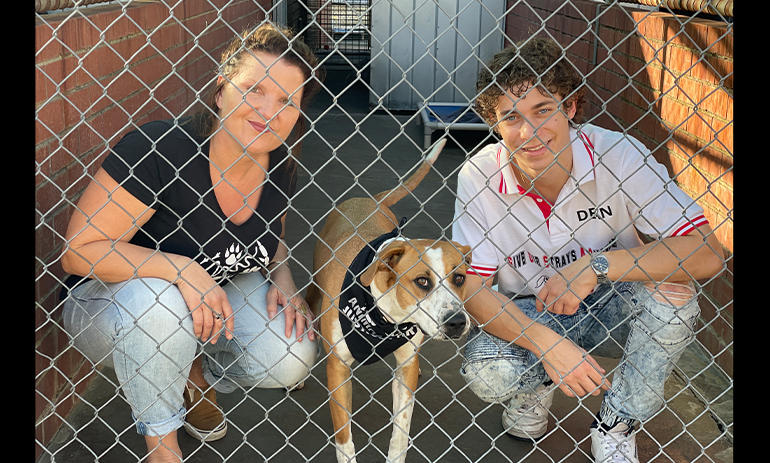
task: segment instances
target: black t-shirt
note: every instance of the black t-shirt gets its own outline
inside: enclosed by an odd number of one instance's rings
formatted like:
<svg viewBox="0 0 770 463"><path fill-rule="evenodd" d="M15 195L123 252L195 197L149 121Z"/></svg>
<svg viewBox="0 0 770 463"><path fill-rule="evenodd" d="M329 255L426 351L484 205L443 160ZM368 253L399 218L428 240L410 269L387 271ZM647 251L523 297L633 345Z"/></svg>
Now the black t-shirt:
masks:
<svg viewBox="0 0 770 463"><path fill-rule="evenodd" d="M360 274L375 260L377 250L385 240L399 236L399 228L378 237L362 249L351 264L344 277L340 302L339 321L346 344L354 359L363 365L367 365L379 361L405 344L417 333L418 325L410 322L396 325L387 319L376 305L369 287L361 285ZM406 222L403 218L400 227Z"/></svg>
<svg viewBox="0 0 770 463"><path fill-rule="evenodd" d="M221 285L226 284L231 276L241 273L257 271L266 266L275 255L282 230L281 218L287 211L288 200L294 193L296 186L296 175L288 171L287 151L283 146L270 153L269 167L255 214L240 226L232 223L222 211L214 193L209 167L209 141L198 135L188 117L177 122L167 120L150 122L129 133L118 142L102 164L105 171L128 192L156 212L131 239L129 243L165 252L179 254L195 259ZM82 277L72 276L65 283L61 297L81 281Z"/></svg>

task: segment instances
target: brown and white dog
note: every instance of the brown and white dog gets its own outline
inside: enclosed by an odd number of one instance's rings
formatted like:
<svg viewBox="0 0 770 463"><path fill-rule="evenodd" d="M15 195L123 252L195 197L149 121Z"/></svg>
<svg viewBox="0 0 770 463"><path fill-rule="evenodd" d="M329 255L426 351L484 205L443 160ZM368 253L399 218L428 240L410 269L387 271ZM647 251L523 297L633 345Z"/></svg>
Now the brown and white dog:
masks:
<svg viewBox="0 0 770 463"><path fill-rule="evenodd" d="M393 397L393 430L387 458L387 462L404 462L409 441L409 432L419 372L418 350L425 337L440 339L458 339L468 332L470 321L462 306L465 296L465 276L470 260L470 248L453 242L428 239L411 240L399 237L386 242L375 252L370 251L376 256L360 275L360 283L369 288L378 309L383 318L401 327L413 323L409 340L394 351L397 366L392 383ZM380 193L373 198L353 198L342 203L329 215L314 251L314 284L309 287L306 300L320 321L320 330L327 356L327 378L338 462L355 463L355 449L351 435L352 398L351 367L356 360L344 335L339 312L351 313L349 302L341 299L343 281L354 259L367 244L398 226L397 218L388 208L414 189L428 172L446 142L441 139L415 173L399 187ZM370 349L368 363L381 358ZM368 318L360 313L362 322Z"/></svg>

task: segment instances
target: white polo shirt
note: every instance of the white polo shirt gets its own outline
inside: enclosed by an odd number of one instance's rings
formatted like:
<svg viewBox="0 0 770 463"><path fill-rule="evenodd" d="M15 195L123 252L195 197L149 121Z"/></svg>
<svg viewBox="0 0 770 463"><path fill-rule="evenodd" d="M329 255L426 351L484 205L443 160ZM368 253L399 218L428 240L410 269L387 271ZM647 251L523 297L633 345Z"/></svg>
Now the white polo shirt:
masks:
<svg viewBox="0 0 770 463"><path fill-rule="evenodd" d="M686 235L701 225L707 224L702 208L671 181L665 168L655 160L642 143L630 136L586 124L579 132L571 128L573 163L571 175L559 194L553 207L533 192L525 191L514 176L510 164L510 152L500 143L486 146L463 165L459 174L452 239L472 247L472 263L470 271L486 279L497 274L499 290L524 295L537 294L549 277L587 253L632 248L643 244L634 227L643 233L657 239Z"/></svg>

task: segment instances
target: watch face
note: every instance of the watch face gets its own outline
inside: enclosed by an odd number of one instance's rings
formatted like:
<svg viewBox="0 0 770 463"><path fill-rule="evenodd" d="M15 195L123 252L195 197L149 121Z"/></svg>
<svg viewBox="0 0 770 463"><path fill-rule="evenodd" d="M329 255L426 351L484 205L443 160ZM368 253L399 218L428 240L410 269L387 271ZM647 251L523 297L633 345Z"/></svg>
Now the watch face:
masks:
<svg viewBox="0 0 770 463"><path fill-rule="evenodd" d="M609 268L609 264L607 259L603 256L597 256L594 260L592 265L597 272L602 274L606 274Z"/></svg>

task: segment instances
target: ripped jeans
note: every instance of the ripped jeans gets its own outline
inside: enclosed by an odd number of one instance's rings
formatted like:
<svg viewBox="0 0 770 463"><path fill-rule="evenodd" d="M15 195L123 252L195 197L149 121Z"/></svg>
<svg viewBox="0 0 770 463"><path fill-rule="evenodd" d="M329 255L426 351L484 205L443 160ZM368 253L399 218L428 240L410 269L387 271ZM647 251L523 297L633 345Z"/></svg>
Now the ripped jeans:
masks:
<svg viewBox="0 0 770 463"><path fill-rule="evenodd" d="M270 285L259 272L236 275L223 288L233 309L234 322L233 339L229 340L222 334L216 344L202 343L193 333L192 316L178 288L165 280L154 278L139 278L112 284L91 280L73 289L65 301L63 311L64 326L74 346L92 362L114 367L121 388L130 406L138 434L150 436L165 435L182 426L186 410L183 405L183 392L193 360L202 349L203 378L219 393L229 393L239 388L273 388L290 387L306 378L315 360L316 344L305 336L302 342L297 342L294 329L289 339L284 334L285 318L280 304L276 316L268 322L266 295Z"/></svg>
<svg viewBox="0 0 770 463"><path fill-rule="evenodd" d="M593 356L622 358L611 380L612 386L604 396L598 419L610 427L620 422L633 426L650 418L663 406L665 382L688 343L694 338L694 326L700 312L693 284L661 284L657 292L641 282L617 282L601 285L582 302L577 312L572 315L556 315L548 311L536 312L534 296L515 299L515 303L524 314L570 340ZM465 360L461 368L461 374L478 397L489 403L504 403L519 393L531 393L549 378L538 356L526 349L505 341L474 327L469 336L464 351Z"/></svg>

